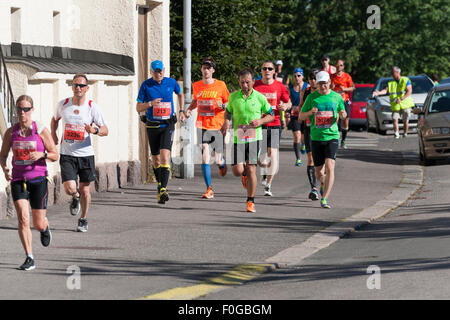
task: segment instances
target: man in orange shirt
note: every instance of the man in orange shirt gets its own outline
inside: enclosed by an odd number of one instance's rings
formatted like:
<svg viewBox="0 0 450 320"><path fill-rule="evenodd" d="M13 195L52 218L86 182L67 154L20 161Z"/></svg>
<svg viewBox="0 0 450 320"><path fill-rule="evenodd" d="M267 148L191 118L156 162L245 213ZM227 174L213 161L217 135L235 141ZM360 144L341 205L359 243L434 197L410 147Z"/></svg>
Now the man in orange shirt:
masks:
<svg viewBox="0 0 450 320"><path fill-rule="evenodd" d="M202 80L198 81L193 84L193 99L191 104L185 113L186 118L190 117L193 109L197 108L197 116L196 127L200 129L198 137L201 138L202 162L202 172L207 189L202 198L210 199L214 198L214 192L212 188L211 181L210 154L212 150L215 152L215 161L218 167L220 176L225 176L227 171L225 160L223 156L224 150L224 138L220 131L223 125L226 105L230 94L224 82L213 78L216 66L215 60L211 57L207 57L202 62L201 70L202 74Z"/></svg>
<svg viewBox="0 0 450 320"><path fill-rule="evenodd" d="M355 87L352 78L348 73L344 72L345 64L344 60L339 59L336 66L337 72L331 75L331 87L334 92L340 93L344 101L345 106L345 110L348 116L342 121L342 130L341 147L346 148L345 144L345 140L349 129L349 119L351 108L351 104L350 97L349 93L354 91Z"/></svg>

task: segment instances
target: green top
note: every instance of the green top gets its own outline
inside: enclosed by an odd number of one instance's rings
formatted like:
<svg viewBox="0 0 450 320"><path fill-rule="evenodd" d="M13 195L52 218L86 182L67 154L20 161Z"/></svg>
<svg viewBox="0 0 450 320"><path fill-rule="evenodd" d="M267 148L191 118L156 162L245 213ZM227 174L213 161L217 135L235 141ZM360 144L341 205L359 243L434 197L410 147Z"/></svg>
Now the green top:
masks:
<svg viewBox="0 0 450 320"><path fill-rule="evenodd" d="M310 117L311 125L311 140L316 141L328 141L340 138L337 122L338 118L338 113L343 110L345 110L344 102L341 95L333 91L326 95L321 95L318 91L312 92L314 93L309 94L300 112L308 112L315 107L318 109L318 112Z"/></svg>
<svg viewBox="0 0 450 320"><path fill-rule="evenodd" d="M229 99L226 111L232 115L233 126L234 130L234 143L242 144L243 143L248 143L254 141L262 140L262 127L255 128L248 128L249 121L256 119L261 119L263 113L268 114L272 113L272 108L267 99L264 95L253 89L251 95L246 99L241 90L231 93Z"/></svg>

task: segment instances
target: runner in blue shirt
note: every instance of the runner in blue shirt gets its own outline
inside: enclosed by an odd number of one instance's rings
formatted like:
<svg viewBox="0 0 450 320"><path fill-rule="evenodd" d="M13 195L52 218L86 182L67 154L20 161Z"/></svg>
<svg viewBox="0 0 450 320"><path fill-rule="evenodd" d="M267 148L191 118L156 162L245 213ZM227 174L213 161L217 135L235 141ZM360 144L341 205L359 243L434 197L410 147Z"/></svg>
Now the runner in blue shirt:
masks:
<svg viewBox="0 0 450 320"><path fill-rule="evenodd" d="M174 130L177 119L174 108L173 97L173 93L178 94L180 109L180 119L183 123L185 119L184 112L184 95L176 80L164 76L165 69L163 64L160 60L156 60L151 63L151 73L152 77L142 83L138 95L136 109L138 113L146 111L145 118L147 133L151 151L153 168L158 185L158 192L157 197L158 203L163 204L170 199L167 190L167 186L170 173L171 151Z"/></svg>

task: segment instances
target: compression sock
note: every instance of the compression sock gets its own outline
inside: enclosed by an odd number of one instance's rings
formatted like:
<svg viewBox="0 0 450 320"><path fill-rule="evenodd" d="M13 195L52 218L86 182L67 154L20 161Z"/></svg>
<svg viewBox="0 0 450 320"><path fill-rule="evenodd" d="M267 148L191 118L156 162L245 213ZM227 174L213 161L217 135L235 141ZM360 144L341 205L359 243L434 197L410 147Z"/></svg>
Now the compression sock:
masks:
<svg viewBox="0 0 450 320"><path fill-rule="evenodd" d="M314 166L307 166L307 173L308 177L311 187L312 188L316 187L316 183L317 183L315 175L315 171Z"/></svg>
<svg viewBox="0 0 450 320"><path fill-rule="evenodd" d="M156 167L154 165L153 167L153 171L157 182L160 183L161 181L160 174L161 176L161 167L160 165Z"/></svg>
<svg viewBox="0 0 450 320"><path fill-rule="evenodd" d="M345 141L346 137L347 137L348 129L342 128L342 141Z"/></svg>
<svg viewBox="0 0 450 320"><path fill-rule="evenodd" d="M211 169L209 164L202 164L201 166L202 172L206 186L209 187L211 184Z"/></svg>
<svg viewBox="0 0 450 320"><path fill-rule="evenodd" d="M170 164L161 164L160 169L161 170L160 175L161 188L166 188L167 186L170 174Z"/></svg>
<svg viewBox="0 0 450 320"><path fill-rule="evenodd" d="M293 146L294 150L296 158L296 159L300 159L301 157L300 158L301 148L301 143L295 143L294 141Z"/></svg>

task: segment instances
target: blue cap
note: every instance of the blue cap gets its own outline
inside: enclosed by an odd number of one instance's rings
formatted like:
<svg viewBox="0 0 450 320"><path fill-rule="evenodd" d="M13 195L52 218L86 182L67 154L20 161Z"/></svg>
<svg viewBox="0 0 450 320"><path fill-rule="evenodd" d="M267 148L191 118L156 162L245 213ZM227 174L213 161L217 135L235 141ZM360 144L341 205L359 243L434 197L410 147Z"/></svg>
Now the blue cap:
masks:
<svg viewBox="0 0 450 320"><path fill-rule="evenodd" d="M163 70L164 66L163 67L163 62L159 60L156 60L151 63L151 67L152 71L156 71L157 69L162 70Z"/></svg>
<svg viewBox="0 0 450 320"><path fill-rule="evenodd" d="M298 73L300 73L303 77L304 74L303 69L299 67L297 68L295 68L293 72L293 74Z"/></svg>

